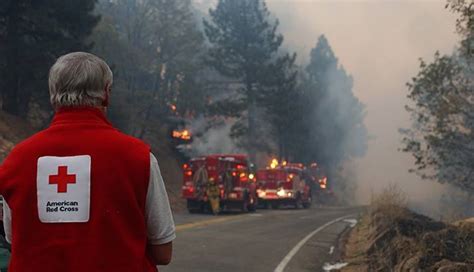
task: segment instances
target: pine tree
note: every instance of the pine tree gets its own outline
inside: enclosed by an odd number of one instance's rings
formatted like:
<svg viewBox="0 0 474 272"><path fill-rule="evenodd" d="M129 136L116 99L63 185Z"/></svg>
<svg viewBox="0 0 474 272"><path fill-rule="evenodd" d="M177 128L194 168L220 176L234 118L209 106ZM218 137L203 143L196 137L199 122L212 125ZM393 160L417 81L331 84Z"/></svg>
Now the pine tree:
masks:
<svg viewBox="0 0 474 272"><path fill-rule="evenodd" d="M260 102L264 107L266 111L266 118L272 126L271 138L276 142L278 152L277 153L280 160L293 161L297 160L294 153L294 149L298 142L299 131L298 120L302 114L299 104L301 95L297 80L298 72L295 64L296 54L286 54L278 58L273 65L269 66L269 74L265 76L266 82L264 82L267 87L263 89L259 98Z"/></svg>
<svg viewBox="0 0 474 272"><path fill-rule="evenodd" d="M28 0L6 0L0 3L0 49L0 70L3 75L0 80L2 99L2 110L13 114L25 116L32 96L36 96L43 102L47 101L47 73L55 58L67 52L90 49L90 45L85 43L85 39L91 32L99 18L92 14L96 0L73 0L69 1L53 0L32 1Z"/></svg>
<svg viewBox="0 0 474 272"><path fill-rule="evenodd" d="M233 108L233 114L240 117L241 121L233 130L235 136L244 136L247 150L253 160L255 156L257 143L257 122L256 118L259 93L264 87L261 80L268 74L269 66L275 61L284 37L277 33L278 21L272 22L269 12L264 1L260 0L219 0L214 10L210 9L210 21L204 20L205 33L210 43L210 48L207 63L222 75L239 83L238 94L227 99L228 106L223 108ZM247 118L245 122L241 122L243 118Z"/></svg>
<svg viewBox="0 0 474 272"><path fill-rule="evenodd" d="M367 131L363 123L365 115L364 107L354 95L352 91L353 85L353 80L340 65L325 36L320 36L316 46L311 52L311 59L306 68L306 79L304 83L304 93L302 97L303 113L302 120L307 125L306 136L302 139L303 143L300 152L301 156L305 162L315 161L325 166L329 169L335 169L344 161L353 157L364 155L367 147Z"/></svg>

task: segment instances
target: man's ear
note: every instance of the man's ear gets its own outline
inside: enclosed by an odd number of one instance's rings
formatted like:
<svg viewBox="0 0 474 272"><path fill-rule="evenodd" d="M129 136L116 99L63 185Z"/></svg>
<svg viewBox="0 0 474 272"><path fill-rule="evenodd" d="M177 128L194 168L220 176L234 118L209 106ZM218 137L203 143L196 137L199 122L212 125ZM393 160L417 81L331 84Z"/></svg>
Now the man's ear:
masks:
<svg viewBox="0 0 474 272"><path fill-rule="evenodd" d="M105 89L104 87L105 96L103 101L102 104L103 107L108 107L109 105L110 88L110 84L106 84Z"/></svg>

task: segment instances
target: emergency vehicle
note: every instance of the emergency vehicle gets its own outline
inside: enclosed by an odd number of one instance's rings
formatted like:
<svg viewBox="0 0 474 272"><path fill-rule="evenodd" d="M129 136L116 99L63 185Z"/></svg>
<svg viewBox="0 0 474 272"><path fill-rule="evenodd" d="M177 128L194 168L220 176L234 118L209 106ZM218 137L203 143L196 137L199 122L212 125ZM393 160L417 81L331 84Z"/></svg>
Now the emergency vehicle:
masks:
<svg viewBox="0 0 474 272"><path fill-rule="evenodd" d="M183 165L183 177L182 196L186 199L188 211L192 213L208 211L211 207L209 202L208 189L210 185L217 185L218 189L219 207L223 210L233 210L237 209L243 212L255 211L257 203L256 186L255 180L251 165L246 155L227 154L216 154L194 158L187 163Z"/></svg>
<svg viewBox="0 0 474 272"><path fill-rule="evenodd" d="M323 205L332 204L336 202L336 197L328 181L328 178L324 170L316 163L312 163L306 170L308 176L312 182L313 194L315 199L317 203Z"/></svg>
<svg viewBox="0 0 474 272"><path fill-rule="evenodd" d="M286 164L281 166L276 166L272 168L262 169L257 172L257 185L258 203L268 208L277 208L283 205L291 205L297 208L310 208L312 200L311 188L304 176L305 174L305 167L301 164Z"/></svg>

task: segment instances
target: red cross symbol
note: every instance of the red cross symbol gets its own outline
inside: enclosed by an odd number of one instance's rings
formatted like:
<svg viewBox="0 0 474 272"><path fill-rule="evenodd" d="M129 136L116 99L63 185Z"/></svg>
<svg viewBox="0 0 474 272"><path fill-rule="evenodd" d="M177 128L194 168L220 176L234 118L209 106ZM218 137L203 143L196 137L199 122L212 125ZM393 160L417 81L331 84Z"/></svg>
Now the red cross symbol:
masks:
<svg viewBox="0 0 474 272"><path fill-rule="evenodd" d="M50 175L49 178L49 184L57 184L57 192L60 193L67 193L67 185L70 184L75 184L76 182L76 174L68 175L68 170L67 166L58 166L58 174L56 175Z"/></svg>

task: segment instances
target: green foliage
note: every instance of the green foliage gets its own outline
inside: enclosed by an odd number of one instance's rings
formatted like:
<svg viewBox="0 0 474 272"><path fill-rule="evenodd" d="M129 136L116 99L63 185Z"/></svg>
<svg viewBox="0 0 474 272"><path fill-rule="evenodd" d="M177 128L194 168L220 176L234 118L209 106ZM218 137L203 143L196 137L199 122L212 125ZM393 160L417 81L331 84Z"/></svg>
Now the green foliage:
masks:
<svg viewBox="0 0 474 272"><path fill-rule="evenodd" d="M472 0L448 0L446 6L448 8L453 12L458 14L459 16L456 22L456 27L458 32L463 38L460 49L461 53L471 60L474 56L474 2Z"/></svg>
<svg viewBox="0 0 474 272"><path fill-rule="evenodd" d="M415 159L415 168L410 170L424 178L452 184L466 190L474 191L473 173L474 169L472 162L474 158L473 134L474 124L474 101L472 101L472 93L473 87L471 67L457 56L442 56L437 52L434 60L430 65L421 60L419 73L408 85L410 93L408 97L414 102L414 106L406 106L407 111L411 113L413 124L412 128L401 132L405 135L403 151L411 153Z"/></svg>
<svg viewBox="0 0 474 272"><path fill-rule="evenodd" d="M244 0L240 1L224 0L220 0L214 10L210 10L210 15L212 22L204 20L205 32L207 37L211 45L208 61L210 65L223 75L231 78L235 78L247 81L253 84L257 82L260 74L263 72L262 68L271 61L283 41L283 37L276 33L278 25L278 21L272 24L269 21L270 14L264 2L260 0Z"/></svg>
<svg viewBox="0 0 474 272"><path fill-rule="evenodd" d="M408 85L409 93L408 98L414 102L405 108L411 115L413 124L410 129L400 130L404 137L404 144L403 151L411 153L415 159L415 167L409 171L417 173L423 178L451 184L472 194L474 190L474 166L472 162L474 158L474 102L473 98L474 82L472 49L474 28L474 3L462 1L448 1L448 6L460 16L456 23L459 34L463 37L460 48L453 56L442 56L436 52L433 63L427 63L421 59L419 73Z"/></svg>
<svg viewBox="0 0 474 272"><path fill-rule="evenodd" d="M266 112L265 117L271 125L272 129L270 135L272 135L277 145L278 155L280 159L290 160L290 156L293 155L293 151L297 145L300 131L298 126L300 123L296 121L301 117L301 112L299 102L299 98L301 94L297 79L298 71L295 65L296 55L285 54L277 59L269 68L270 73L264 78L266 79L265 86L259 98L260 104L264 107ZM293 157L292 159L298 159Z"/></svg>
<svg viewBox="0 0 474 272"><path fill-rule="evenodd" d="M2 96L2 109L13 114L26 116L30 102L35 102L46 105L48 100L47 91L47 72L56 57L71 51L87 50L91 45L85 43L85 39L89 35L100 17L92 15L96 0L72 0L68 1L54 0L31 1L27 0L5 0L0 2L0 71L2 75L0 79L0 85Z"/></svg>
<svg viewBox="0 0 474 272"><path fill-rule="evenodd" d="M200 79L202 71L200 58L203 47L203 37L196 24L197 19L192 12L190 0L179 1L169 0L127 0L105 1L99 3L98 12L103 15L103 19L96 29L92 38L96 45L94 51L105 58L113 67L116 78L115 85L123 99L116 99L120 104L112 107L112 111L128 111L124 129L139 137L143 137L147 131L147 127L154 124L158 126L163 125L167 117L175 114L190 115L203 111L206 102L203 83ZM176 114L170 110L170 105L174 105L178 108Z"/></svg>
<svg viewBox="0 0 474 272"><path fill-rule="evenodd" d="M234 105L241 104L235 108L243 110L233 114L241 117L233 129L233 136L243 138L244 145L250 153L251 157L255 156L256 148L259 144L265 141L259 132L260 126L257 119L260 113L257 107L262 99L266 100L264 89L269 88L268 83L273 81L268 78L274 68L278 67L279 57L278 51L284 38L277 33L278 21L272 22L270 18L270 14L264 1L258 0L243 0L239 1L225 0L219 0L214 10L210 9L210 21L204 20L204 30L210 44L206 61L209 66L226 78L237 81L239 86L234 89L234 94L219 102L223 105L227 100Z"/></svg>

